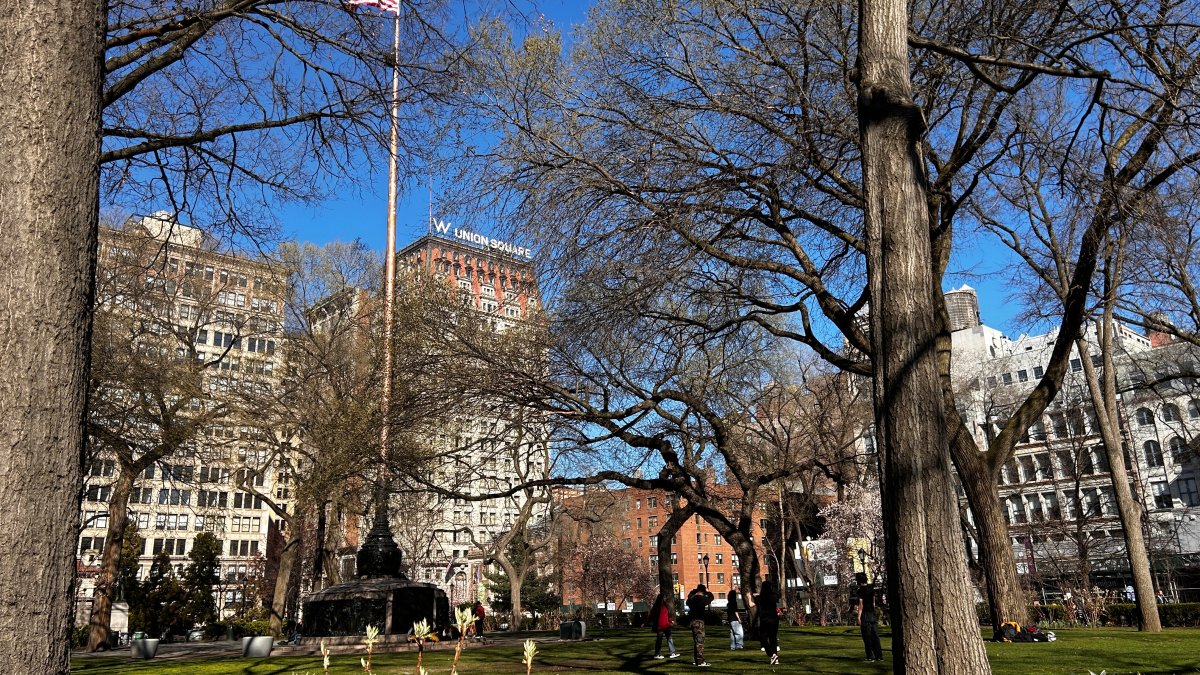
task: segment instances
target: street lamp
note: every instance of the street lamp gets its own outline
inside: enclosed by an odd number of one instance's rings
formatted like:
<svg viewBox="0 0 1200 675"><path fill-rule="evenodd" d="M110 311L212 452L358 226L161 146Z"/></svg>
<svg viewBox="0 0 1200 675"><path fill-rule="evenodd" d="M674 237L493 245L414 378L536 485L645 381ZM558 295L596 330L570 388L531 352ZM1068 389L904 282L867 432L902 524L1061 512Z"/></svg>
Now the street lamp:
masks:
<svg viewBox="0 0 1200 675"><path fill-rule="evenodd" d="M710 583L708 568L710 561L709 555L706 553L702 556L701 561L704 567L704 578L706 586Z"/></svg>
<svg viewBox="0 0 1200 675"><path fill-rule="evenodd" d="M858 551L858 557L860 562L861 572L866 573L867 569L865 564L866 556L866 552L862 547Z"/></svg>

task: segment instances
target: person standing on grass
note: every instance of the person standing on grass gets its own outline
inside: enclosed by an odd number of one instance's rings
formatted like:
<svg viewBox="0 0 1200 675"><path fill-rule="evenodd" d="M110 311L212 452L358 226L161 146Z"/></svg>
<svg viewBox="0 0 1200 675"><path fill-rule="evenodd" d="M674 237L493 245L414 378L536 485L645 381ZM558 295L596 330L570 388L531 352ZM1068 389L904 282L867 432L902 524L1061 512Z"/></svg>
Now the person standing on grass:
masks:
<svg viewBox="0 0 1200 675"><path fill-rule="evenodd" d="M667 643L669 658L676 658L680 655L676 651L672 636L671 628L674 624L669 607L664 595L661 591L657 596L647 618L646 624L656 632L655 652L654 659L661 659L668 658L662 654L661 650L664 637Z"/></svg>
<svg viewBox="0 0 1200 675"><path fill-rule="evenodd" d="M707 668L710 664L705 661L704 652L705 628L705 614L714 597L712 593L708 592L704 584L698 584L698 586L690 592L686 602L687 610L694 643L694 665Z"/></svg>
<svg viewBox="0 0 1200 675"><path fill-rule="evenodd" d="M856 595L857 615L857 623L859 624L868 662L882 661L883 656L877 628L877 619L875 601L875 589L864 572L859 572L854 575L858 586Z"/></svg>
<svg viewBox="0 0 1200 675"><path fill-rule="evenodd" d="M728 594L727 617L730 627L730 650L739 650L744 649L744 610L741 605L741 597L739 592L736 588L732 588Z"/></svg>
<svg viewBox="0 0 1200 675"><path fill-rule="evenodd" d="M477 600L474 604L473 609L473 613L475 617L474 625L475 633L475 638L482 641L484 636L484 625L485 611L481 601Z"/></svg>
<svg viewBox="0 0 1200 675"><path fill-rule="evenodd" d="M780 597L778 589L775 583L771 578L763 581L759 594L747 597L747 603L750 608L757 608L757 622L760 638L771 665L779 665L778 650L778 637L779 625L778 606Z"/></svg>

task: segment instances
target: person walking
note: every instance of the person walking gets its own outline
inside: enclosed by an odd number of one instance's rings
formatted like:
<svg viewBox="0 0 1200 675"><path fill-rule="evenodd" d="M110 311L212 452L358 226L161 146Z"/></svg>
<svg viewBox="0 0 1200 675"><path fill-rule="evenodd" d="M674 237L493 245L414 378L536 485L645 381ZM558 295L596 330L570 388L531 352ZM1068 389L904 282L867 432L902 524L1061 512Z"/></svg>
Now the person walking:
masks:
<svg viewBox="0 0 1200 675"><path fill-rule="evenodd" d="M732 588L728 594L727 614L727 618L730 628L730 650L739 650L744 649L744 630L743 623L745 614L742 606L740 593L736 588Z"/></svg>
<svg viewBox="0 0 1200 675"><path fill-rule="evenodd" d="M714 597L712 593L707 590L704 584L698 584L698 586L690 592L686 602L688 610L688 616L694 644L694 665L701 667L708 667L711 665L705 661L704 652L705 628L705 614Z"/></svg>
<svg viewBox="0 0 1200 675"><path fill-rule="evenodd" d="M760 640L762 641L764 650L769 659L771 665L779 665L778 650L778 633L779 627L778 606L780 598L778 588L772 579L763 580L760 592L747 598L747 604L753 608L757 608L756 614Z"/></svg>
<svg viewBox="0 0 1200 675"><path fill-rule="evenodd" d="M672 636L672 627L674 623L664 594L660 592L657 596L648 615L646 623L656 634L654 659L661 659L668 658L662 654L661 648L664 638L667 644L669 658L677 658L680 654L676 651Z"/></svg>
<svg viewBox="0 0 1200 675"><path fill-rule="evenodd" d="M857 594L857 623L859 624L868 662L882 661L883 656L877 626L877 618L875 602L875 589L864 572L859 572L854 575L858 585Z"/></svg>
<svg viewBox="0 0 1200 675"><path fill-rule="evenodd" d="M481 601L477 600L474 604L473 609L473 613L475 617L474 625L475 633L475 639L482 641L484 636L484 625L485 611Z"/></svg>

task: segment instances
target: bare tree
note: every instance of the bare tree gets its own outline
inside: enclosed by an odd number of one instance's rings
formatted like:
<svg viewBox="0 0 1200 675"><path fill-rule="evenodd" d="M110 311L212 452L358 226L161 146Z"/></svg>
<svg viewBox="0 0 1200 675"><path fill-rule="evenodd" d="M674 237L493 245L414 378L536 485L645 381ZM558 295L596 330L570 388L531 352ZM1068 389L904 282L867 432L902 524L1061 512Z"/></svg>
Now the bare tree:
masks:
<svg viewBox="0 0 1200 675"><path fill-rule="evenodd" d="M124 0L109 4L104 57L102 191L106 202L135 209L147 203L165 206L177 217L229 235L247 235L260 241L272 229L274 199L317 199L332 181L355 180L359 158L386 147L392 65L401 71L400 103L404 169L412 169L424 144L419 141L430 97L453 82L447 73L454 61L454 48L447 24L451 15L440 0L406 0L398 4L402 62L393 65L390 15L374 12L358 12L339 0L284 2L277 0L189 0L167 6L152 0Z"/></svg>
<svg viewBox="0 0 1200 675"><path fill-rule="evenodd" d="M738 300L743 310L709 324L714 330L745 321L807 345L827 361L866 376L879 364L860 314L873 295L864 286L868 249L863 227L865 205L856 97L844 75L860 72L853 36L857 20L844 5L805 8L778 2L722 2L664 10L653 2L604 5L569 62L562 58L554 35L532 37L513 50L501 30L489 30L476 63L490 121L505 132L485 178L500 207L565 264L581 266L599 249L651 271L704 261L701 271L675 282L676 293L699 302ZM1125 10L1070 13L1046 3L1022 2L1001 13L969 13L960 5L942 5L918 16L906 37L915 61L912 102L927 126L919 135L931 286L909 294L929 294L944 409L953 409L947 315L937 296L954 254L955 229L975 218L966 207L989 199L998 188L986 179L1016 161L1008 152L1014 140L1046 120L1022 115L1022 105L1063 89L1077 93L1059 98L1089 118L1091 111L1079 102L1100 98L1109 111L1129 105L1126 94L1139 90L1147 103L1172 100L1169 88L1131 84L1093 64L1145 58L1127 47L1129 38L1159 40L1184 23L1178 7L1153 24L1165 29L1135 38L1141 19ZM1030 420L1040 414L1062 384L1070 346L1054 352L1045 374L1007 430L982 451L953 414L943 429L978 521L993 621L1024 618L1025 609L995 490L995 473ZM1063 335L1078 331L1097 255L1113 221L1110 196L1089 205L1087 226L1061 244L1072 264L1058 324ZM1112 171L1120 190L1152 187L1153 165L1176 166L1151 124L1121 142L1139 151ZM1133 26L1116 41L1107 36ZM1070 143L1073 126L1060 135ZM1114 194L1097 187L1090 195Z"/></svg>
<svg viewBox="0 0 1200 675"><path fill-rule="evenodd" d="M102 38L103 2L69 2L13 5L0 19L0 53L7 64L0 76L0 155L6 170L0 181L0 228L5 234L0 260L5 271L0 291L6 299L0 308L0 322L5 328L5 347L0 353L4 402L0 414L0 473L5 485L0 503L3 520L0 537L6 560L0 567L0 591L7 600L0 612L0 628L7 637L0 653L8 667L19 672L62 673L69 672L69 631L83 451L91 299L96 243L101 71L99 60Z"/></svg>

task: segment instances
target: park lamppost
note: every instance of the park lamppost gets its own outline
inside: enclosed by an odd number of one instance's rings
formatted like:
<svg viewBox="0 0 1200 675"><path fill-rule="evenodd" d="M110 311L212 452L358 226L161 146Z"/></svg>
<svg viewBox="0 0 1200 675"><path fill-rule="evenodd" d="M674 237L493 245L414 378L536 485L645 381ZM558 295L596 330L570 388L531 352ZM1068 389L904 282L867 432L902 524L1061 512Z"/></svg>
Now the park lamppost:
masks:
<svg viewBox="0 0 1200 675"><path fill-rule="evenodd" d="M861 548L857 552L860 563L861 571L865 574L867 570L865 563L866 557L866 553L865 549Z"/></svg>
<svg viewBox="0 0 1200 675"><path fill-rule="evenodd" d="M708 569L710 561L709 555L706 553L700 558L700 562L702 562L704 569L704 582L706 587L710 584L709 573Z"/></svg>

